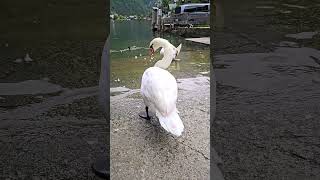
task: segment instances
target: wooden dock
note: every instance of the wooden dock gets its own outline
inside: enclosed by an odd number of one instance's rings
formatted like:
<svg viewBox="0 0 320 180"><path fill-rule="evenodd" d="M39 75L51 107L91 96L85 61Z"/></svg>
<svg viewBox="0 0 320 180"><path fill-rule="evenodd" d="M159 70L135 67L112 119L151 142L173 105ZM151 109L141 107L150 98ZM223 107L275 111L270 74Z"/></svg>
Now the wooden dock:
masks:
<svg viewBox="0 0 320 180"><path fill-rule="evenodd" d="M210 37L202 37L200 38L186 38L187 41L190 41L203 44L210 45Z"/></svg>

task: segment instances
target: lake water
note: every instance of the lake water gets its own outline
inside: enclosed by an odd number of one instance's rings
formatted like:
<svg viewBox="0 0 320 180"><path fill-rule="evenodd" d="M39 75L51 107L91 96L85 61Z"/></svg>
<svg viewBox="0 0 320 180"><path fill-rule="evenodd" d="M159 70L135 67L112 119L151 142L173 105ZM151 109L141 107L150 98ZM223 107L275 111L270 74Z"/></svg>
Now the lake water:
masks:
<svg viewBox="0 0 320 180"><path fill-rule="evenodd" d="M190 42L187 42L184 38L169 34L164 34L158 35L153 33L151 29L151 21L144 20L140 21L133 20L133 21L110 21L111 43L111 74L110 83L112 87L125 86L129 88L140 88L140 83L142 75L145 69L154 65L156 61L162 58L159 53L160 49L156 52L155 58L151 59L148 49L149 43L154 37L161 37L169 40L176 47L182 42L182 49L177 59L182 60L177 63L173 62L168 69L176 78L180 78L195 77L204 74L209 71L210 65L209 61L210 53L209 46Z"/></svg>

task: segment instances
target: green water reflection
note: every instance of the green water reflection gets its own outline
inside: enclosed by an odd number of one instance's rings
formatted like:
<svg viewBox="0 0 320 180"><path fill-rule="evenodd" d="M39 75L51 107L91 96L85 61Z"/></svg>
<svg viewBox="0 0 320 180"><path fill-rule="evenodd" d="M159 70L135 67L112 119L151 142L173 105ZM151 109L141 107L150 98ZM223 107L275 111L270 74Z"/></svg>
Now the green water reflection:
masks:
<svg viewBox="0 0 320 180"><path fill-rule="evenodd" d="M174 35L169 34L155 35L151 30L151 21L114 21L110 23L111 37L111 76L110 80L111 87L124 86L131 88L139 88L142 75L145 69L154 65L156 61L162 58L158 50L154 59L151 59L148 53L148 46L150 41L155 37L162 37L169 40L173 45L177 46L182 42L182 49L180 54L177 58L181 60L177 63L173 62L168 69L176 78L181 78L194 77L209 71L209 57L210 53L209 46L194 43L186 41L182 38Z"/></svg>

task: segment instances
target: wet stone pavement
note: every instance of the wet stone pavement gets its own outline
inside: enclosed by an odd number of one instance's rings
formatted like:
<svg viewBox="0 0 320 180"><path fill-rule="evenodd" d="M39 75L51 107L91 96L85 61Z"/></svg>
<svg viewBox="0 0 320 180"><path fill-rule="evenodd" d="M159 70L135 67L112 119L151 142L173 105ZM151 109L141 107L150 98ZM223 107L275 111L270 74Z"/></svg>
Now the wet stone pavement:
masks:
<svg viewBox="0 0 320 180"><path fill-rule="evenodd" d="M32 1L4 0L1 4L0 18L1 22L0 27L0 179L20 180L61 179L100 179L91 171L91 163L101 156L109 154L106 144L109 137L106 119L99 109L97 100L101 53L105 43L108 25L105 19L105 2L89 1L78 3L74 0L62 1L48 1L36 0Z"/></svg>
<svg viewBox="0 0 320 180"><path fill-rule="evenodd" d="M179 91L177 105L179 111L179 115L184 123L185 129L181 137L174 137L163 129L159 123L158 119L154 118L150 121L139 118L138 113L144 110L144 104L138 89L129 90L115 95L111 97L111 129L110 133L111 137L111 179L140 179L208 179L210 167L210 145L209 143L210 133L209 129L210 125L210 116L209 112L210 104L210 78L203 76L193 78L177 79Z"/></svg>
<svg viewBox="0 0 320 180"><path fill-rule="evenodd" d="M98 41L68 41L64 43L50 42L43 42L36 45L29 45L27 50L10 41L8 47L1 47L1 60L2 64L0 74L1 78L0 87L0 170L0 179L75 179L101 179L94 174L91 169L91 164L98 158L109 154L106 144L109 137L107 122L98 105L98 85L100 64L99 64L101 52L104 42ZM29 53L29 61L24 56ZM15 60L21 57L21 61Z"/></svg>
<svg viewBox="0 0 320 180"><path fill-rule="evenodd" d="M310 4L299 1L294 2L280 1L245 1L241 4L233 3L229 0L220 6L224 11L224 28L218 27L215 32L215 61L214 65L217 82L217 98L216 117L212 125L211 141L223 163L219 166L226 179L320 179L320 123L319 119L320 115L320 72L319 19L320 6L315 1Z"/></svg>
<svg viewBox="0 0 320 180"><path fill-rule="evenodd" d="M2 171L0 179L68 179L76 177L79 179L99 179L91 171L91 164L98 156L107 155L106 140L108 137L106 122L97 106L96 102L97 97L91 95L91 97L80 99L73 102L53 107L49 110L40 115L36 115L33 117L7 118L2 114L0 128L0 142L1 160L0 164ZM38 104L38 108L42 108L42 104ZM10 114L6 114L11 117Z"/></svg>

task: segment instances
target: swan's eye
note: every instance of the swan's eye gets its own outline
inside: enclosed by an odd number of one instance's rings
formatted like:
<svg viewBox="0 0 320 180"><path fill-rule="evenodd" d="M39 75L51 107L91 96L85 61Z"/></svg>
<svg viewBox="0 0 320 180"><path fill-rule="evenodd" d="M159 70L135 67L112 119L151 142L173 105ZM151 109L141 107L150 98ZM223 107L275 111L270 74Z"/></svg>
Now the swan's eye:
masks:
<svg viewBox="0 0 320 180"><path fill-rule="evenodd" d="M152 46L151 44L149 48L152 48L153 50L153 43Z"/></svg>

